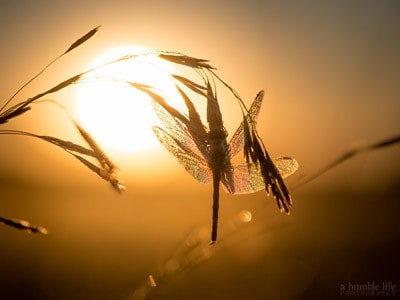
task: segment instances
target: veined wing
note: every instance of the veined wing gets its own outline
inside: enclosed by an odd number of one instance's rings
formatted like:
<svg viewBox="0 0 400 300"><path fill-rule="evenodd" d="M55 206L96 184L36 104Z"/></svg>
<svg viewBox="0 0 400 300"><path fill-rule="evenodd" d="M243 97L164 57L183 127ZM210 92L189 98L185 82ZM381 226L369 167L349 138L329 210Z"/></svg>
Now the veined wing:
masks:
<svg viewBox="0 0 400 300"><path fill-rule="evenodd" d="M212 173L206 161L202 157L198 155L188 148L186 144L182 144L180 140L175 138L161 128L157 127L153 127L153 131L160 142L167 150L177 158L180 164L184 167L186 171L190 174L197 180L202 183L208 184L208 183L212 182Z"/></svg>
<svg viewBox="0 0 400 300"><path fill-rule="evenodd" d="M282 178L285 178L293 174L298 170L299 166L298 162L294 158L286 157L277 157L279 158L274 158L272 159L274 164L278 170Z"/></svg>
<svg viewBox="0 0 400 300"><path fill-rule="evenodd" d="M198 156L204 156L207 160L207 149L204 141L197 141L196 143L188 130L182 122L172 116L158 103L153 101L153 109L162 123L166 128L169 132L169 133L175 141L179 141L180 144L184 146L184 147L187 152L196 154Z"/></svg>
<svg viewBox="0 0 400 300"><path fill-rule="evenodd" d="M243 128L243 120L240 125L235 132L232 137L229 143L229 152L230 158L234 156L242 150L244 141ZM260 111L264 95L264 91L262 89L257 95L249 109L248 113L246 116L246 122L247 122L256 126L258 115Z"/></svg>
<svg viewBox="0 0 400 300"><path fill-rule="evenodd" d="M252 163L250 164L233 164L225 171L221 177L221 182L223 187L226 192L233 194L241 194L252 193L256 192L265 188L263 177L261 176L259 166Z"/></svg>
<svg viewBox="0 0 400 300"><path fill-rule="evenodd" d="M221 181L225 190L229 193L236 194L243 194L256 192L265 189L265 183L261 173L259 164L250 163L250 164L244 163L246 164L232 164L232 166L226 170L224 176L222 176ZM288 157L281 157L272 159L282 178L288 177L294 173L299 167L298 163L295 159Z"/></svg>

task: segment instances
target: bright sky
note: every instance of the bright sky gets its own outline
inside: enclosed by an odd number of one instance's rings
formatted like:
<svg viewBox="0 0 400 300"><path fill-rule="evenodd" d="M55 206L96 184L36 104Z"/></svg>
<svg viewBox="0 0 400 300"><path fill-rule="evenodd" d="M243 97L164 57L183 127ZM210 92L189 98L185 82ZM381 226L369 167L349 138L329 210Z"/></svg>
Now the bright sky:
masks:
<svg viewBox="0 0 400 300"><path fill-rule="evenodd" d="M398 112L400 107L398 78L400 45L399 6L398 1L328 1L315 4L304 2L249 1L245 3L228 1L202 1L201 6L188 1L159 6L165 2L149 1L143 2L119 1L117 5L106 1L60 2L47 1L23 2L10 2L2 5L0 33L6 40L0 50L1 71L0 76L3 87L0 93L1 99L6 99L23 83L79 36L99 24L104 25L98 34L55 66L23 94L27 97L85 68L97 57L109 48L129 45L184 52L190 55L210 59L220 73L249 103L260 89L266 89L266 100L261 115L259 129L273 155L289 155L298 158L305 174L311 172L354 144L374 141L399 132ZM221 103L230 114L225 121L230 133L237 125L238 118L231 105L232 99ZM68 91L52 97L68 103L73 102L74 93ZM399 167L391 155L385 166Z"/></svg>
<svg viewBox="0 0 400 300"><path fill-rule="evenodd" d="M259 90L265 89L265 99L258 123L259 132L272 156L291 156L299 160L300 170L288 181L290 187L299 177L312 173L353 146L376 141L400 133L400 2L396 0L275 1L263 0L234 1L224 0L182 1L178 0L62 1L43 0L29 1L2 0L0 6L0 100L6 100L24 83L80 36L99 24L103 26L93 38L58 62L20 95L22 100L38 93L83 70L108 49L124 46L176 51L211 60L220 75L250 103ZM45 143L27 138L0 136L0 158L1 216L22 217L50 227L49 239L24 238L5 228L0 238L7 247L1 247L0 257L11 257L0 262L4 275L0 281L18 289L21 282L29 282L28 287L37 288L38 298L44 299L59 291L82 291L81 299L94 298L92 291L104 292L110 279L118 287L119 281L131 285L141 276L155 269L190 227L210 222L211 188L198 185L161 145L142 154L112 154L128 182L128 190L123 196L115 195L108 186L66 154ZM380 197L398 185L400 177L400 150L397 146L362 155L333 170L301 190L295 191L295 209L292 219L280 219L271 199L261 193L244 197L222 194L221 223L238 210L255 208L270 204L267 216L257 220L268 234L257 232L254 239L245 237L228 253L225 268L247 272L248 281L235 282L248 290L266 292L266 270L274 270L268 278L283 285L274 291L280 294L294 291L286 286L309 280L298 269L318 278L320 269L329 271L327 282L335 276L324 260L337 254L360 253L335 247L352 244L358 250L366 226L373 226L368 233L377 236L372 247L365 250L366 255L382 244L379 237L390 239L396 227L392 225L398 206L382 205ZM20 118L0 127L27 130L42 134L58 133L61 138L72 137L74 129L58 108L41 104ZM226 127L231 134L238 125L240 116L236 103L221 92L220 99ZM76 88L50 96L75 111ZM328 199L310 198L307 194L319 189L328 194L328 188L338 193L344 190L345 197ZM237 292L230 281L236 273L227 271L218 280L226 280L223 291ZM377 192L377 199L360 197L371 190ZM120 299L127 288L119 286L124 292L116 292L108 299ZM262 257L250 267L241 260ZM29 195L38 182L47 188ZM276 257L263 257L271 248L276 247ZM328 249L313 256L317 244ZM384 256L380 252L372 258L380 262ZM61 186L65 183L66 188L51 190L51 185ZM9 271L21 280L14 283ZM281 230L280 221L292 231ZM27 186L20 187L19 175ZM336 237L326 236L325 228ZM347 194L353 197L349 208ZM138 257L143 265L137 268ZM272 300L278 294L268 294ZM336 265L345 266L346 260ZM305 194L302 202L296 200Z"/></svg>

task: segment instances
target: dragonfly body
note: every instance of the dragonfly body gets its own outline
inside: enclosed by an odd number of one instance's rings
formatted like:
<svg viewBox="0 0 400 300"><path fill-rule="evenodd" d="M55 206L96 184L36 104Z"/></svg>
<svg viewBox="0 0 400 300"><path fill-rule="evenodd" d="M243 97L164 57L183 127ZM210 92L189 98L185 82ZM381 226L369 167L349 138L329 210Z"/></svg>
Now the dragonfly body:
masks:
<svg viewBox="0 0 400 300"><path fill-rule="evenodd" d="M207 134L207 139L209 154L208 164L212 171L213 183L213 201L212 210L213 214L212 219L211 243L215 243L217 237L219 202L219 187L221 179L224 175L224 172L229 169L231 164L230 159L227 138L228 135L223 125L222 116L219 105L217 101L212 94L208 94L207 100L207 118L210 128Z"/></svg>
<svg viewBox="0 0 400 300"><path fill-rule="evenodd" d="M153 106L159 118L168 131L158 127L153 127L154 132L163 146L176 157L189 174L202 183L213 183L212 226L211 243L215 243L217 236L219 201L219 187L221 182L226 191L233 194L252 193L266 188L274 183L277 176L281 179L294 173L298 169L298 164L294 159L287 157L272 159L268 157L277 173L271 173L271 176L265 174L265 169L261 168L258 162L248 162L241 164L233 164L230 159L243 149L244 139L244 121L248 121L255 126L257 116L261 107L263 92L259 93L249 109L247 117L233 135L229 143L226 139L228 135L223 125L222 116L218 102L209 87L207 95L207 114L208 128L202 124L198 115L189 99L184 99L189 111L189 118L175 112L163 103L155 102Z"/></svg>

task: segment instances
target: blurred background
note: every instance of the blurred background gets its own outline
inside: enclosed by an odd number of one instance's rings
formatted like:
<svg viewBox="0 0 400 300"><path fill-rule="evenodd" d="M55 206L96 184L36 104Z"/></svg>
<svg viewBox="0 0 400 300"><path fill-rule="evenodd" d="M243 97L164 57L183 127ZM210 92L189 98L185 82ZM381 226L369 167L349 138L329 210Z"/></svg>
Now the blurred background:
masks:
<svg viewBox="0 0 400 300"><path fill-rule="evenodd" d="M234 87L249 104L260 89L266 89L265 101L259 117L259 132L272 156L290 156L299 160L300 170L286 181L289 189L306 176L311 175L347 150L399 134L400 88L400 3L396 1L177 1L30 1L2 1L0 16L0 59L1 103L80 36L100 24L102 28L93 38L60 61L19 95L19 100L24 100L87 68L93 59L110 48L129 45L161 50L179 51L194 56L209 59L218 70L218 74ZM79 164L77 160L51 145L26 137L0 135L0 216L25 219L49 229L49 235L31 235L0 225L0 299L127 299L149 274L157 274L174 251L192 230L201 227L208 229L211 222L211 186L197 184L161 145L142 152L109 154L120 168L120 174L128 188L122 195L116 194L107 183ZM252 212L253 219L220 240L212 256L189 271L170 276L148 295L150 299L332 299L341 297L340 292L354 284L377 283L382 289L384 283L395 283L395 293L400 294L398 213L400 192L400 148L395 146L359 155L311 182L291 191L294 205L290 216L280 214L273 200L263 192L239 196L221 193L220 224L226 227L242 209ZM67 117L54 106L41 104L25 115L1 125L1 129L19 129L73 140L78 138ZM220 99L227 130L232 133L240 121L240 113L234 99ZM50 96L75 112L77 86Z"/></svg>

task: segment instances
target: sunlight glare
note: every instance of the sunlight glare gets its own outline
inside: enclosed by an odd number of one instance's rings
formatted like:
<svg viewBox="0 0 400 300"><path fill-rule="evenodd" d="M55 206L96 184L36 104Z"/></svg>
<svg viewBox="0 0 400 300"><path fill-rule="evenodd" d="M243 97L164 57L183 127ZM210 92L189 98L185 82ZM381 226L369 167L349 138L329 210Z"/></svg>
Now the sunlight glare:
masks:
<svg viewBox="0 0 400 300"><path fill-rule="evenodd" d="M84 82L78 86L76 106L79 121L107 151L113 151L127 153L147 150L159 144L151 129L152 126L159 123L156 116L152 110L150 97L130 86L121 79L153 86L160 90L168 99L172 105L179 105L180 98L175 88L171 74L173 70L171 65L154 55L149 55L122 61L103 67L88 74ZM87 69L109 62L127 55L150 52L146 48L127 46L110 49L96 58Z"/></svg>

